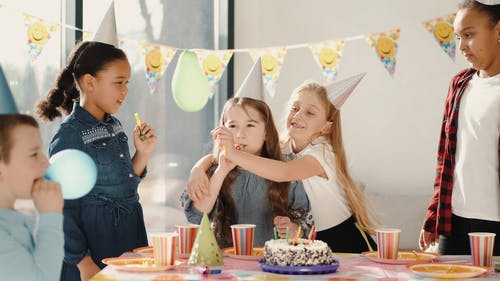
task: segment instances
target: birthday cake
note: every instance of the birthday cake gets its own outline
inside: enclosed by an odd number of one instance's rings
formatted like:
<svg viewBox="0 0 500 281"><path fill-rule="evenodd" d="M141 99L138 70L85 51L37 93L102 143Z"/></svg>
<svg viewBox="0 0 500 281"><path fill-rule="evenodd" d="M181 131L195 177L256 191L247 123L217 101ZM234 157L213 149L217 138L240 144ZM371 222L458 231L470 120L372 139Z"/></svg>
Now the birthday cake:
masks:
<svg viewBox="0 0 500 281"><path fill-rule="evenodd" d="M296 245L292 245L291 240L283 239L277 239L273 240L270 240L265 243L264 254L265 262L272 265L291 266L306 266L329 265L334 261L334 254L325 242L317 240L298 239Z"/></svg>

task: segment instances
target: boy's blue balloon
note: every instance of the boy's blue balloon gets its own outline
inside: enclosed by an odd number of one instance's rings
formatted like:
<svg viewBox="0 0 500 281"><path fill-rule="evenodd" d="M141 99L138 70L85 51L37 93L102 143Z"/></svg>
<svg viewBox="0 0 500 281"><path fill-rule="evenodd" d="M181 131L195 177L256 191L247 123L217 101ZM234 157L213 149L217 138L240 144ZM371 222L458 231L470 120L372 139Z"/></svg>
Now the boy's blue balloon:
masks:
<svg viewBox="0 0 500 281"><path fill-rule="evenodd" d="M46 172L45 177L46 179L57 182L61 185L63 199L77 199L87 194L95 185L97 178L97 168L93 160L89 155L82 151L74 149L67 149L54 154L49 160L50 165Z"/></svg>

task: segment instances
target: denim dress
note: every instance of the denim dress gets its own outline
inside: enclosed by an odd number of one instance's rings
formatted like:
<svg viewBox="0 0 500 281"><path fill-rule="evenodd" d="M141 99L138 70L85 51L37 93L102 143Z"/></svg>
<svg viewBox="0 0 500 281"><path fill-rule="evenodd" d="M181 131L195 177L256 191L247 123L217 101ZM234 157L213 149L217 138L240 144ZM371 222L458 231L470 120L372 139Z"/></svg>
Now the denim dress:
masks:
<svg viewBox="0 0 500 281"><path fill-rule="evenodd" d="M255 224L254 246L263 246L267 240L273 239L273 231L274 225L271 204L266 196L269 189L269 181L247 171L248 170L238 169L239 174L231 187L231 194L234 201L234 205L233 224ZM289 203L288 210L292 221L300 225L306 234L308 233L310 228L313 224L313 220L310 214L310 204L307 196L301 181L294 181L290 183L289 192ZM195 224L199 224L203 214L193 205L193 201L188 197L185 191L181 198L183 202L184 211L188 221ZM226 243L226 239L222 237L218 242L221 247L226 247L233 246ZM209 215L211 220L213 220L215 206Z"/></svg>
<svg viewBox="0 0 500 281"><path fill-rule="evenodd" d="M120 123L115 117L106 114L104 122L100 121L75 102L72 112L62 123L60 129L52 139L49 150L50 156L64 149L76 149L86 152L95 162L98 171L96 184L90 192L82 198L73 200L65 200L63 213L64 217L63 226L65 241L65 254L61 276L61 280L80 280L80 273L76 265L86 256L90 255L95 263L101 268L105 266L101 261L105 258L119 256L125 252L148 244L142 209L137 191L139 181L145 174L140 177L135 174L128 146L128 139ZM74 173L80 172L75 169Z"/></svg>

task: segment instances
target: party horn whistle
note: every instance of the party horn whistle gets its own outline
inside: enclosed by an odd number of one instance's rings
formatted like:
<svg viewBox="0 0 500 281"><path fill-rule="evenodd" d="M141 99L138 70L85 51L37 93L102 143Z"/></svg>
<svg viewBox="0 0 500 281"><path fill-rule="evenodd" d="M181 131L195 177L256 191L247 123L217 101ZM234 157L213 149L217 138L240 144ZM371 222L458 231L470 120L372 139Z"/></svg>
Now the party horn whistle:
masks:
<svg viewBox="0 0 500 281"><path fill-rule="evenodd" d="M140 126L141 126L141 121L137 112L135 114L134 112L134 116L136 121L137 126L139 127L140 135L139 137L141 141L143 141L147 139L147 136L143 134L142 133Z"/></svg>

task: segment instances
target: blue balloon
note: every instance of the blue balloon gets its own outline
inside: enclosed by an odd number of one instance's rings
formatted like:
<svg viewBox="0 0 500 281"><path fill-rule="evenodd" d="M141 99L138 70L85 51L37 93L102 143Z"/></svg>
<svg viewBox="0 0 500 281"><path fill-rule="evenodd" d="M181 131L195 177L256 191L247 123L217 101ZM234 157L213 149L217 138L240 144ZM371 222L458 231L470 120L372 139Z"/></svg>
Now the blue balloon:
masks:
<svg viewBox="0 0 500 281"><path fill-rule="evenodd" d="M45 177L46 179L57 182L61 185L63 199L77 199L87 194L95 185L97 178L97 168L93 160L89 155L82 151L74 149L66 149L54 154L49 160L50 165L46 172Z"/></svg>

